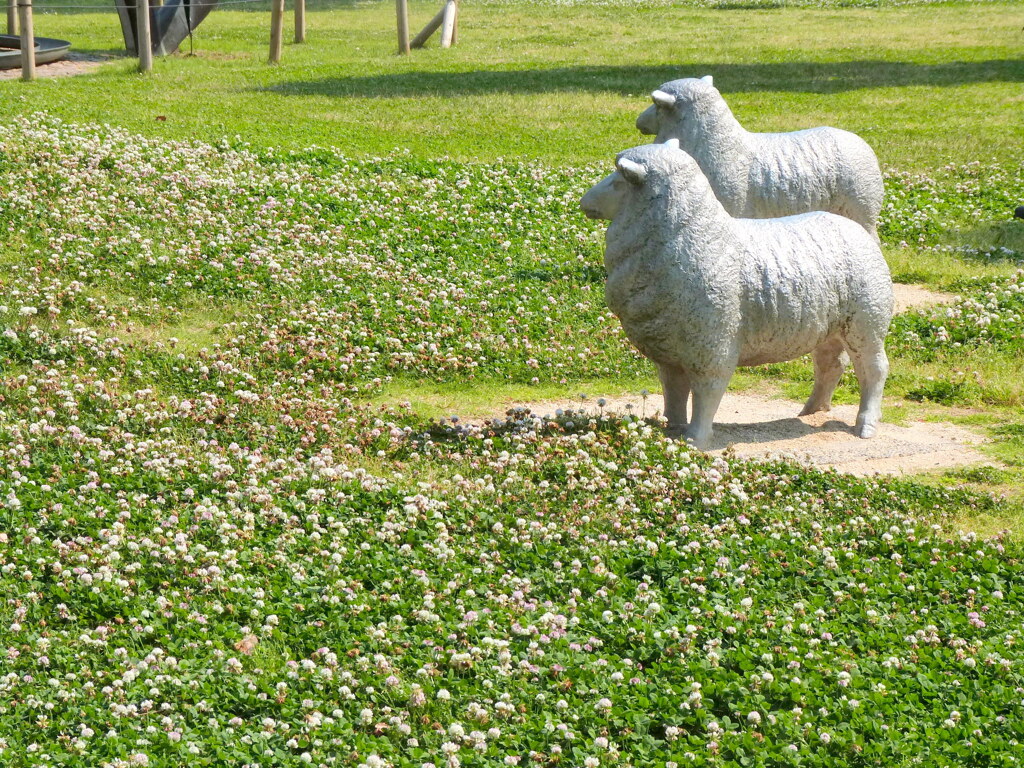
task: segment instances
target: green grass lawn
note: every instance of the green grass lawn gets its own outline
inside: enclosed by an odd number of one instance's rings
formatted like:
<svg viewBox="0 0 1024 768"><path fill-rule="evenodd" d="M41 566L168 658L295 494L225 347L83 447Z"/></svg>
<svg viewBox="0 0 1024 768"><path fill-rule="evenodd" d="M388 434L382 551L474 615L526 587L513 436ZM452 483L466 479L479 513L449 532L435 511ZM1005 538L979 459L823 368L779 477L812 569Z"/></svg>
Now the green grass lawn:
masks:
<svg viewBox="0 0 1024 768"><path fill-rule="evenodd" d="M216 11L198 31L198 56L165 58L144 78L125 59L73 80L0 83L0 715L0 766L15 768L490 768L495 765L582 768L1015 766L1022 758L1024 554L1024 224L1009 217L1024 198L1021 5L958 3L876 8L743 8L466 2L459 47L395 57L391 2L312 10L309 45L287 47L281 67L264 65L267 14ZM955 306L898 315L891 329L890 415L960 421L988 431L1002 468L970 468L927 479L859 479L782 462L749 462L690 451L645 419L566 412L547 420L519 415L482 425L430 417L487 413L490 403L652 387L650 365L629 346L603 298L602 227L579 214L578 198L638 136L631 124L661 80L710 72L746 125L772 131L830 122L863 133L886 165L887 200L879 232L895 277L956 292ZM39 15L36 30L99 52L117 48L119 33L114 15ZM811 368L801 361L744 372L736 383L807 396ZM437 8L414 4L415 27ZM848 377L837 398L857 397Z"/></svg>
<svg viewBox="0 0 1024 768"><path fill-rule="evenodd" d="M196 56L159 59L151 78L130 77L134 62L112 63L95 75L33 85L0 82L0 99L5 115L43 109L70 119L107 122L152 136L212 140L237 134L258 145L300 149L317 143L357 155L406 148L417 156L483 160L517 155L566 165L609 160L616 151L642 141L632 124L653 89L666 80L710 73L746 127L770 132L831 123L860 133L875 147L883 164L905 169L935 169L948 162L1024 158L1024 62L1021 57L1024 10L1019 3L946 5L848 9L723 10L653 5L598 7L532 4L464 5L458 47L444 52L434 47L405 58L395 57L394 4L384 2L309 11L308 44L286 46L281 66L266 66L269 14L216 9L195 33ZM38 15L37 34L69 38L81 51L115 51L123 46L116 14ZM433 15L436 3L413 2L411 14L415 28Z"/></svg>

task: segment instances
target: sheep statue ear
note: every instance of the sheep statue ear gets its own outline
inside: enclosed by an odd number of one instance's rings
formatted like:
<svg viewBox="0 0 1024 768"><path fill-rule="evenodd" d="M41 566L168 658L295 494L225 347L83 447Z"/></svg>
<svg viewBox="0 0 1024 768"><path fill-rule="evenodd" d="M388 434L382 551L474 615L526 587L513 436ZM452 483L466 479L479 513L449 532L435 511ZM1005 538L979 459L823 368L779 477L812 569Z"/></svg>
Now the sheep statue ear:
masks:
<svg viewBox="0 0 1024 768"><path fill-rule="evenodd" d="M670 107L674 105L676 101L676 97L673 95L660 90L656 90L650 94L655 105L665 107Z"/></svg>
<svg viewBox="0 0 1024 768"><path fill-rule="evenodd" d="M713 78L711 75L707 75L700 78L702 82L713 86Z"/></svg>
<svg viewBox="0 0 1024 768"><path fill-rule="evenodd" d="M630 160L624 158L617 161L616 166L618 171L632 184L638 186L643 184L647 174L647 170L645 166Z"/></svg>
<svg viewBox="0 0 1024 768"><path fill-rule="evenodd" d="M665 141L664 145L672 149L679 150L680 148L680 143L678 138L673 137Z"/></svg>

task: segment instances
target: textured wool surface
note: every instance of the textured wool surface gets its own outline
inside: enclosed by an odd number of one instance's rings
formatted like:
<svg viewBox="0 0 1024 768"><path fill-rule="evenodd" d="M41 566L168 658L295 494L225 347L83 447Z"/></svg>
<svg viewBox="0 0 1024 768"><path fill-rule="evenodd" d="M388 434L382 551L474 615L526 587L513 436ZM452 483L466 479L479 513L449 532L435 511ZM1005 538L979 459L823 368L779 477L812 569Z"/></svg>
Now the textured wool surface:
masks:
<svg viewBox="0 0 1024 768"><path fill-rule="evenodd" d="M744 130L719 92L707 78L686 78L665 83L651 95L655 103L641 114L636 125L642 133L655 136L658 143L674 138L697 161L726 210L735 217L773 218L813 211L827 211L855 220L874 235L883 199L883 180L875 153L863 139L848 131L826 126L786 133L755 133Z"/></svg>
<svg viewBox="0 0 1024 768"><path fill-rule="evenodd" d="M656 364L666 396L665 411L670 431L679 432L701 447L709 442L713 417L735 367L790 360L810 352L815 356L816 384L803 412L827 411L843 368L842 352L849 352L863 392L855 432L860 437L872 437L880 419L882 390L888 369L883 343L893 311L893 290L888 268L876 240L849 219L821 212L768 220L734 219L723 208L694 159L672 142L632 148L618 155L617 170L586 193L580 205L590 217L611 220L606 235L607 301L633 344ZM688 417L687 403L693 392L692 417Z"/></svg>

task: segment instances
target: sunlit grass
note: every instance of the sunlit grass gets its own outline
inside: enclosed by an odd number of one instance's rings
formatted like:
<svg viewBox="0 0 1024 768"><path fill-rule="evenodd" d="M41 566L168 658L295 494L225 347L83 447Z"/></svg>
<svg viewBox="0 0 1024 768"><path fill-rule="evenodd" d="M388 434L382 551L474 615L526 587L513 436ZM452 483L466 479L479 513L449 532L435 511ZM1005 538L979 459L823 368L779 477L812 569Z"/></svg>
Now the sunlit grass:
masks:
<svg viewBox="0 0 1024 768"><path fill-rule="evenodd" d="M447 51L431 46L407 58L395 56L394 3L376 2L322 10L310 5L307 45L286 45L281 65L267 66L268 14L218 9L195 31L195 55L158 59L151 77L136 76L133 61L113 62L93 75L34 83L0 82L0 102L6 115L46 109L71 119L109 122L151 135L212 140L237 134L259 145L300 148L314 144L339 147L352 154L407 148L417 155L484 159L519 155L571 164L611 160L615 152L644 140L632 125L654 87L676 77L712 74L742 122L752 130L788 130L829 123L861 133L876 149L883 163L901 168L934 168L946 162L1021 156L1022 64L1019 31L1024 24L1024 9L1014 3L839 9L790 8L761 11L676 7L663 4L607 7L512 4L499 7L467 3L462 10L459 45ZM37 33L71 39L79 50L109 52L123 48L116 14L39 15ZM435 2L413 2L411 13L414 28L435 12Z"/></svg>

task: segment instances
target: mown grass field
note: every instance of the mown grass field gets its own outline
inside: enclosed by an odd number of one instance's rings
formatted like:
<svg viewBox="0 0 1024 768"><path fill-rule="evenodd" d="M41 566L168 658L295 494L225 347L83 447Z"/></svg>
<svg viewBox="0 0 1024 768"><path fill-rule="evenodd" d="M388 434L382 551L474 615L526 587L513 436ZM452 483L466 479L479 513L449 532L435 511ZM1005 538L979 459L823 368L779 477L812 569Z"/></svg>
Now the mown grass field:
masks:
<svg viewBox="0 0 1024 768"><path fill-rule="evenodd" d="M263 64L266 14L215 11L196 37L200 56L162 59L152 77L138 78L125 60L78 79L0 84L0 653L0 764L7 766L344 766L434 768L465 766L1016 766L1024 737L1020 473L1024 460L1024 226L1009 217L1024 198L1020 5L959 3L878 8L733 8L524 4L466 4L459 48L394 58L390 2L312 11L308 46L288 46L280 68ZM649 420L575 413L466 424L515 400L654 388L649 365L630 348L603 301L602 227L581 217L576 202L622 147L641 142L631 123L661 80L709 71L749 128L785 129L830 122L865 134L888 169L882 241L896 278L956 292L956 305L899 315L890 334L892 412L969 423L989 432L1002 466L913 479L857 479L791 465L709 457L667 440ZM102 51L118 45L114 16L38 17L37 31ZM736 382L805 397L811 369L802 361L746 373ZM435 9L415 3L417 21Z"/></svg>
<svg viewBox="0 0 1024 768"><path fill-rule="evenodd" d="M42 108L70 119L108 122L153 136L214 140L237 133L256 145L301 149L316 144L355 153L382 153L402 146L418 156L484 160L515 156L573 165L602 160L639 139L632 123L654 87L667 80L710 73L744 123L758 130L785 130L823 124L840 125L863 135L874 145L883 163L905 170L934 170L946 163L1021 157L1022 74L1020 57L1024 12L1018 3L979 3L873 8L708 9L657 3L565 6L531 3L470 3L463 9L459 46L447 52L431 47L407 59L395 57L394 9L386 2L335 5L321 13L310 1L308 46L286 45L281 66L266 67L267 11L216 10L195 33L195 57L158 60L154 76L124 87L132 62L114 65L93 76L38 84L30 89L5 85L1 97L19 114ZM115 13L39 15L38 34L70 39L83 51L115 52L124 47ZM435 3L414 1L410 13L416 29L436 12Z"/></svg>

